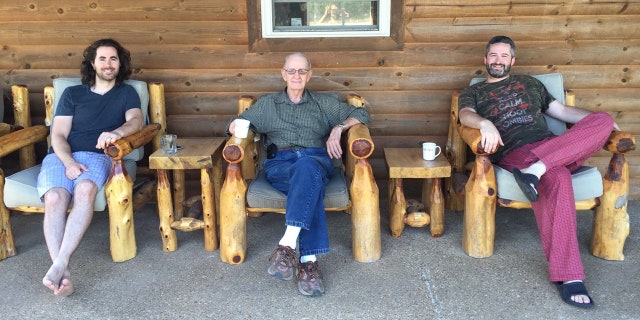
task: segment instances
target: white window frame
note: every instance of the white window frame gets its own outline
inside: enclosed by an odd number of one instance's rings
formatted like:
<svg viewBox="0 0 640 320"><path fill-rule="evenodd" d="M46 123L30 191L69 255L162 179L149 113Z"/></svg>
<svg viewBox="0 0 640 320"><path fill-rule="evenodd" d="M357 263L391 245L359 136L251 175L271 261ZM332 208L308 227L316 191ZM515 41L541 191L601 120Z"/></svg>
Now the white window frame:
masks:
<svg viewBox="0 0 640 320"><path fill-rule="evenodd" d="M278 31L274 30L273 19L273 6L274 0L260 0L261 7L262 38L330 38L353 37L389 37L391 26L391 0L378 0L379 11L378 24L379 30L361 31L315 31L311 30L295 31Z"/></svg>

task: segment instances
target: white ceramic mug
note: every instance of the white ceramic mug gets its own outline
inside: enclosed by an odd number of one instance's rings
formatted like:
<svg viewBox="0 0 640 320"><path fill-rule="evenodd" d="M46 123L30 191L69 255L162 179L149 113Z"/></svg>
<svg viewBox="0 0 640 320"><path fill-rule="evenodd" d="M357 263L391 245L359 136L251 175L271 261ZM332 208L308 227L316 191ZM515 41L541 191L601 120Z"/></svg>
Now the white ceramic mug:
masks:
<svg viewBox="0 0 640 320"><path fill-rule="evenodd" d="M173 134L166 134L161 136L162 153L166 154L173 154L177 152L177 135Z"/></svg>
<svg viewBox="0 0 640 320"><path fill-rule="evenodd" d="M247 137L250 125L250 121L245 119L241 119L239 118L235 120L234 136L238 138L245 138Z"/></svg>
<svg viewBox="0 0 640 320"><path fill-rule="evenodd" d="M441 148L434 143L430 142L422 142L421 145L422 145L422 149L423 159L426 160L430 161L435 159L441 152Z"/></svg>

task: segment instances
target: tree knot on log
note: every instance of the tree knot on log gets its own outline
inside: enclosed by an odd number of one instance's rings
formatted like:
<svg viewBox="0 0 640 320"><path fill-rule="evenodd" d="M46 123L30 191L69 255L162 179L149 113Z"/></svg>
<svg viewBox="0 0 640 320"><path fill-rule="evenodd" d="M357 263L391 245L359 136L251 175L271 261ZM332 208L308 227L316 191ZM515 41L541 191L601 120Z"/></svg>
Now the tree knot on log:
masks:
<svg viewBox="0 0 640 320"><path fill-rule="evenodd" d="M238 145L227 145L223 150L223 158L230 163L236 163L240 161L243 157L244 152L242 148Z"/></svg>

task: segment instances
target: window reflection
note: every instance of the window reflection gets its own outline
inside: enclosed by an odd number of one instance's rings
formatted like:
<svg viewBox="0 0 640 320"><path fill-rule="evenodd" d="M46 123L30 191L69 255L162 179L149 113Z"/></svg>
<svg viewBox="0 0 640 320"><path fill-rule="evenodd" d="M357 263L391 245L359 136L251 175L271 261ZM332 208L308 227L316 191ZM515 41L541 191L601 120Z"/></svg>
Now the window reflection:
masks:
<svg viewBox="0 0 640 320"><path fill-rule="evenodd" d="M377 29L378 21L378 0L354 0L332 1L318 1L314 0L300 1L289 1L273 0L273 16L274 26L276 30L297 30L301 31L308 30L368 30Z"/></svg>

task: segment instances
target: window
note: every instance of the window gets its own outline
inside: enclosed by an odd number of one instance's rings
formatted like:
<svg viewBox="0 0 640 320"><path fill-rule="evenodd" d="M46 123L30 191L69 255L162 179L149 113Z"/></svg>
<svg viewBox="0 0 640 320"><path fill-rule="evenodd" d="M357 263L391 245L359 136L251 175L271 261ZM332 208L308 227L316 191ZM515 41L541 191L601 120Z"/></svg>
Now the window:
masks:
<svg viewBox="0 0 640 320"><path fill-rule="evenodd" d="M370 37L389 36L390 20L390 0L347 0L337 1L315 0L261 0L262 16L262 37L269 38L354 37Z"/></svg>
<svg viewBox="0 0 640 320"><path fill-rule="evenodd" d="M403 50L404 40L403 0L344 0L338 1L316 0L247 0L247 8L249 52L338 51L378 51Z"/></svg>

